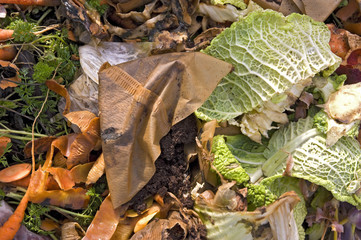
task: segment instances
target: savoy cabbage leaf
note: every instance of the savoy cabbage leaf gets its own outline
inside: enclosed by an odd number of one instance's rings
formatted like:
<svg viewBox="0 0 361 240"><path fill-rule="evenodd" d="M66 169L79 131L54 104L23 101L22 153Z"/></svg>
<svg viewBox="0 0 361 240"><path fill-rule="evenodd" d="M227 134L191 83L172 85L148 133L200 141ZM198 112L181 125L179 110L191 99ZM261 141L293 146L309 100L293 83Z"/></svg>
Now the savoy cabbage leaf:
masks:
<svg viewBox="0 0 361 240"><path fill-rule="evenodd" d="M248 175L241 165L237 160L228 147L223 136L224 135L218 135L213 138L212 151L214 155L214 159L212 164L217 171L226 179L235 181L239 184L243 184L247 183L250 179Z"/></svg>
<svg viewBox="0 0 361 240"><path fill-rule="evenodd" d="M312 128L312 118L309 117L305 119L301 119L297 122L291 123L287 126L283 127L273 134L271 138L267 149L264 153L268 159L262 167L263 172L267 176L271 176L282 173L286 168L286 164L289 168L287 174L291 174L292 177L302 178L318 185L322 186L331 192L335 198L341 201L345 201L356 206L361 206L361 201L357 193L360 188L361 166L361 152L360 145L357 140L351 137L343 137L331 147L327 145L325 135L316 130L318 129Z"/></svg>
<svg viewBox="0 0 361 240"><path fill-rule="evenodd" d="M212 56L230 63L234 66L234 71L225 76L208 99L198 110L198 116L204 120L214 119L221 120L228 120L251 111L278 94L282 93L298 82L307 79L324 70L326 75L331 73L340 65L341 59L332 53L329 46L330 32L324 23L314 21L309 16L294 14L285 17L280 13L270 10L252 12L218 35L204 52Z"/></svg>
<svg viewBox="0 0 361 240"><path fill-rule="evenodd" d="M301 119L297 122L290 122L287 126L283 126L273 134L269 141L268 147L264 152L264 156L268 159L262 167L263 172L265 176L271 176L282 173L286 165L286 161L295 149L301 146L301 144L313 137L321 134L317 129L313 128L313 119L309 117L305 119Z"/></svg>
<svg viewBox="0 0 361 240"><path fill-rule="evenodd" d="M292 176L305 179L318 185L322 186L331 192L335 198L341 201L345 201L356 206L361 206L361 200L356 193L360 188L361 158L361 150L358 141L350 137L343 137L332 146L328 147L326 144L326 139L320 135L315 137L311 138L299 148L296 149L292 156L293 160Z"/></svg>
<svg viewBox="0 0 361 240"><path fill-rule="evenodd" d="M245 9L247 8L247 4L242 0L211 0L211 3L215 5L220 4L218 5L231 4L241 9Z"/></svg>
<svg viewBox="0 0 361 240"><path fill-rule="evenodd" d="M224 136L226 144L233 155L238 161L246 172L250 177L250 182L253 183L257 181L263 174L261 169L263 164L266 160L263 154L264 150L266 149L265 145L260 144L253 141L244 135L240 134L241 135L229 136Z"/></svg>

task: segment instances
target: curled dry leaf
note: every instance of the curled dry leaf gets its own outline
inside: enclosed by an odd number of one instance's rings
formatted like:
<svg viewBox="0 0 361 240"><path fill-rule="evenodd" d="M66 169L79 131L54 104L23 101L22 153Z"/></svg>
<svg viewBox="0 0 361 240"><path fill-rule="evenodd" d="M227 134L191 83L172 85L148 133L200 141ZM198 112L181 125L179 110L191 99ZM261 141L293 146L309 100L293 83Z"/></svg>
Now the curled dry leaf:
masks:
<svg viewBox="0 0 361 240"><path fill-rule="evenodd" d="M75 182L72 175L70 171L66 169L57 167L50 167L45 170L50 173L54 178L59 185L62 190L68 190L75 186Z"/></svg>
<svg viewBox="0 0 361 240"><path fill-rule="evenodd" d="M155 47L152 51L153 54L158 54L168 52L179 52L184 50L186 41L188 40L188 36L187 32L181 32L183 31L175 32L170 32L165 30L155 34L154 39Z"/></svg>
<svg viewBox="0 0 361 240"><path fill-rule="evenodd" d="M200 134L197 139L197 143L198 147L197 150L200 168L204 177L206 181L214 186L217 186L218 182L217 176L215 172L211 171L211 164L212 158L211 154L212 144L213 139L217 125L217 120L213 120L205 123L200 132Z"/></svg>
<svg viewBox="0 0 361 240"><path fill-rule="evenodd" d="M85 232L80 225L76 222L68 222L61 225L61 232L62 240L78 240L84 237L85 233Z"/></svg>
<svg viewBox="0 0 361 240"><path fill-rule="evenodd" d="M134 228L136 224L140 217L135 217L137 218L131 218L121 219L118 224L116 229L111 239L112 240L129 240L132 234L133 234Z"/></svg>
<svg viewBox="0 0 361 240"><path fill-rule="evenodd" d="M36 171L35 171L30 181L28 189L30 202L38 203L47 204L74 209L80 209L85 208L88 204L90 197L86 194L86 190L82 188L77 188L66 190L53 190L47 191L46 186L48 175L49 173L40 168Z"/></svg>
<svg viewBox="0 0 361 240"><path fill-rule="evenodd" d="M0 60L0 80L1 78L0 84L0 88L3 90L9 87L16 87L17 85L16 81L17 82L21 82L21 78L20 80L18 69L19 70L16 65L11 63L11 62Z"/></svg>
<svg viewBox="0 0 361 240"><path fill-rule="evenodd" d="M186 48L187 51L194 51L206 48L214 38L224 30L224 28L213 27L215 28L210 28L204 31L195 38L194 41L195 46L192 48Z"/></svg>
<svg viewBox="0 0 361 240"><path fill-rule="evenodd" d="M52 166L54 153L56 148L59 150L62 155L68 157L70 154L70 147L73 142L78 135L79 134L68 134L70 135L61 136L54 140L51 144L50 149L47 153L46 158L46 160L43 166L43 169L45 169Z"/></svg>
<svg viewBox="0 0 361 240"><path fill-rule="evenodd" d="M105 165L103 153L98 157L98 158L90 170L88 175L86 179L86 184L88 185L96 182L105 172Z"/></svg>
<svg viewBox="0 0 361 240"><path fill-rule="evenodd" d="M122 1L118 1L119 3L118 2L116 6L118 10L119 11L124 12L128 12L139 7L144 5L152 1L153 0L124 0Z"/></svg>
<svg viewBox="0 0 361 240"><path fill-rule="evenodd" d="M57 138L53 136L49 136L51 137L44 137L37 139L34 140L34 153L35 155L43 153L49 150L49 146L50 147L52 142ZM30 141L25 145L24 152L26 158L27 158L31 157L32 141Z"/></svg>
<svg viewBox="0 0 361 240"><path fill-rule="evenodd" d="M160 205L155 203L149 208L147 212L143 214L137 222L134 228L134 231L135 233L145 228L149 221L153 219L161 210L161 206Z"/></svg>
<svg viewBox="0 0 361 240"><path fill-rule="evenodd" d="M31 171L31 164L25 163L21 163L23 164L18 164L7 167L0 171L0 182L8 183L22 179L29 175Z"/></svg>
<svg viewBox="0 0 361 240"><path fill-rule="evenodd" d="M77 165L70 170L70 173L76 184L77 183L85 183L89 174L90 170L91 170L95 163L94 162L90 162L90 163L81 164Z"/></svg>
<svg viewBox="0 0 361 240"><path fill-rule="evenodd" d="M168 219L160 219L157 221L153 221L144 228L133 235L132 240L140 240L144 239L155 240L162 239L162 233L167 232L171 236L177 235L177 239L186 239L188 231L188 226L192 225L188 221L189 225L185 223L181 216L179 212L173 211L170 215Z"/></svg>
<svg viewBox="0 0 361 240"><path fill-rule="evenodd" d="M110 195L108 195L103 201L92 222L88 228L84 237L83 240L98 239L110 239L113 234L115 231L119 222L119 218L120 216L118 212L114 210Z"/></svg>
<svg viewBox="0 0 361 240"><path fill-rule="evenodd" d="M47 80L45 83L48 88L61 96L65 98L66 102L65 107L63 113L63 115L67 114L69 112L71 103L69 95L66 89L63 85L61 85L55 81L53 80Z"/></svg>
<svg viewBox="0 0 361 240"><path fill-rule="evenodd" d="M7 147L7 146L11 141L11 139L7 137L3 136L1 136L0 139L0 156L2 156L4 154L5 150Z"/></svg>
<svg viewBox="0 0 361 240"><path fill-rule="evenodd" d="M96 118L96 116L94 113L87 111L78 111L76 112L71 112L66 114L65 117L73 124L77 125L79 128L81 132L85 132L87 130L92 119Z"/></svg>
<svg viewBox="0 0 361 240"><path fill-rule="evenodd" d="M88 162L90 153L94 148L97 144L100 139L100 127L99 118L97 117L90 121L89 125L85 130L85 131L79 134L78 135L73 142L70 147L70 152L69 156L67 160L67 165L68 169L70 169L76 165L79 164Z"/></svg>
<svg viewBox="0 0 361 240"><path fill-rule="evenodd" d="M338 17L342 22L345 29L355 34L361 35L361 23L357 21L361 16L360 5L359 1L357 0L350 0L347 5L343 7L336 13L336 17Z"/></svg>

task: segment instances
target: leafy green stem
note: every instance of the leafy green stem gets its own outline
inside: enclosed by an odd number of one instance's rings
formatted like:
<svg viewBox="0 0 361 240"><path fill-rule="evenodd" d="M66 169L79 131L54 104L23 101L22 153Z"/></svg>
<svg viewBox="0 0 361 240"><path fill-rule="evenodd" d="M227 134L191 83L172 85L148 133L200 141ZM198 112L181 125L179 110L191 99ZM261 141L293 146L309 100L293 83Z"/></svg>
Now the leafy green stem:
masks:
<svg viewBox="0 0 361 240"><path fill-rule="evenodd" d="M58 212L63 214L63 213L78 217L85 218L94 218L92 217L94 216L86 215L79 213L74 212L58 207L54 206L50 206L48 207L52 210L54 210Z"/></svg>
<svg viewBox="0 0 361 240"><path fill-rule="evenodd" d="M18 134L23 135L30 136L33 134L30 132L22 131L18 130L4 129L0 129L0 134ZM38 133L34 133L34 136L39 137L47 137L47 135Z"/></svg>
<svg viewBox="0 0 361 240"><path fill-rule="evenodd" d="M286 144L278 151L271 157L266 161L262 168L263 171L266 176L270 176L274 171L274 170L279 168L285 161L289 155L290 153L291 155L293 151L300 146L309 139L318 135L320 135L320 133L317 129L313 128L294 138Z"/></svg>

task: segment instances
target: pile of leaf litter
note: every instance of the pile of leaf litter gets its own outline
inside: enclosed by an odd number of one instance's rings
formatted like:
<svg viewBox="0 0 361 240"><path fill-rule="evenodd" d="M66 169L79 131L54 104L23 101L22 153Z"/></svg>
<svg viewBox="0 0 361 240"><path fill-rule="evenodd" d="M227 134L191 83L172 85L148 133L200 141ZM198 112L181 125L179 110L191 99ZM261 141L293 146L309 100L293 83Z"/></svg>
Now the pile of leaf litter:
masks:
<svg viewBox="0 0 361 240"><path fill-rule="evenodd" d="M361 136L359 132L361 117L360 78L361 30L361 6L357 0L318 1L298 0L265 1L215 0L208 1L160 0L113 1L46 0L40 1L0 0L0 143L1 181L0 234L4 239L355 239L361 238Z"/></svg>

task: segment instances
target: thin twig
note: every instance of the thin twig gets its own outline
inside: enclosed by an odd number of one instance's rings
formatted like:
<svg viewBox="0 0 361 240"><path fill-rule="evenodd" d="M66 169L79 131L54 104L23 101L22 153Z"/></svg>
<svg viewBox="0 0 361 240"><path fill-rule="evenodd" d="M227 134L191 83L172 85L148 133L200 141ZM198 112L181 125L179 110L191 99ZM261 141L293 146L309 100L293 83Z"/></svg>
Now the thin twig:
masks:
<svg viewBox="0 0 361 240"><path fill-rule="evenodd" d="M36 35L39 35L47 31L52 30L61 26L61 24L54 24L49 26L48 26L44 29L33 33Z"/></svg>
<svg viewBox="0 0 361 240"><path fill-rule="evenodd" d="M0 108L2 108L6 110L14 113L28 119L33 121L34 119L25 115L14 110L6 107L5 106L1 106L0 104Z"/></svg>
<svg viewBox="0 0 361 240"><path fill-rule="evenodd" d="M35 142L34 144L35 138L35 132L34 134L35 126L36 122L40 115L47 101L49 95L49 91L50 91L48 88L46 95L46 97L41 107L41 108L38 113L34 120L32 127L32 146L31 150L32 160L32 176L34 175L35 169Z"/></svg>
<svg viewBox="0 0 361 240"><path fill-rule="evenodd" d="M26 16L25 15L21 9L17 4L14 4L14 5L18 12L20 12L21 15L25 23L26 22L27 22Z"/></svg>
<svg viewBox="0 0 361 240"><path fill-rule="evenodd" d="M24 44L22 44L20 48L12 62L14 65L14 63L17 59L24 46Z"/></svg>
<svg viewBox="0 0 361 240"><path fill-rule="evenodd" d="M4 125L1 122L0 125L5 128L7 129L0 129L0 134L4 133L5 134L13 134L28 135L32 135L32 133L24 131L16 130L12 130L8 128ZM38 133L34 133L34 136L41 137L47 137L48 135Z"/></svg>

